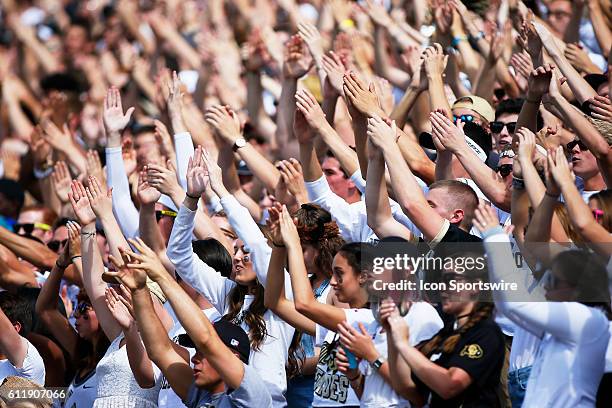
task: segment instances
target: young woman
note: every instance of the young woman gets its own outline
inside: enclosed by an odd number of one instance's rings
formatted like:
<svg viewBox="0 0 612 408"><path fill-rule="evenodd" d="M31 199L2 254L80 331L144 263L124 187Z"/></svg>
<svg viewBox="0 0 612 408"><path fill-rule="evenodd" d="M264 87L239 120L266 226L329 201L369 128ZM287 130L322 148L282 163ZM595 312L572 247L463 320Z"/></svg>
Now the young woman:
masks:
<svg viewBox="0 0 612 408"><path fill-rule="evenodd" d="M608 290L608 281L604 263L595 256L584 251L571 250L562 253L553 260L544 298L529 294L523 282L517 280L518 290L512 292L502 291L495 292L495 304L505 315L518 325L542 338L538 355L532 369L525 396L524 406L557 406L590 407L595 405L598 386L604 372L605 360L609 339L610 296ZM476 212L475 226L482 231L489 264L490 282L511 281L515 270L508 244L508 237L499 226L497 218L488 208L481 206ZM565 157L561 155L559 159L567 164ZM571 199L582 200L581 196Z"/></svg>
<svg viewBox="0 0 612 408"><path fill-rule="evenodd" d="M128 244L121 232L112 212L112 199L110 194L103 193L100 185L95 177L90 177L87 190L80 182L72 181L70 200L75 214L81 225L81 242L83 265L83 282L104 333L111 342L105 354L98 363L96 373L98 382L96 396L93 406L97 408L112 407L134 407L151 408L157 406L159 391L161 387L161 372L149 359L138 332L138 328L130 314L115 292L110 290L103 280L104 266L96 238L96 218L102 223L111 251L115 259L119 259L120 255L119 247L127 248ZM157 297L152 297L156 312L164 324L167 331L172 327L172 320Z"/></svg>
<svg viewBox="0 0 612 408"><path fill-rule="evenodd" d="M288 359L288 351L295 329L279 318L264 305L264 288L271 249L268 245L266 239L246 209L239 204L223 185L221 169L208 155L204 159L202 148L198 147L188 167L187 178L187 195L175 221L167 251L168 257L174 265L179 276L208 300L224 318L242 327L249 335L251 346L250 362L261 375L269 390L275 406L287 406L284 394L286 387L285 365ZM219 197L230 222L239 237L234 254L231 279L226 278L208 265L193 251L191 243L194 219L198 202L209 180L213 190Z"/></svg>
<svg viewBox="0 0 612 408"><path fill-rule="evenodd" d="M76 371L75 377L70 384L65 400L58 403L57 407L83 408L92 406L96 396L97 380L95 375L97 364L104 354L109 344L108 340L102 329L88 297L82 290L77 297L77 303L73 315L76 321L75 328L71 326L67 318L57 310L57 299L60 288L63 271L72 263L80 263L80 239L79 235L80 227L70 220L66 225L68 229L69 239L59 256L37 299L35 311L54 337L62 344L68 355L70 364Z"/></svg>
<svg viewBox="0 0 612 408"><path fill-rule="evenodd" d="M414 405L419 406L427 403L431 407L499 407L498 390L505 351L503 334L493 319L493 304L486 300L479 300L483 295L478 290L461 292L445 291L441 293L441 305L444 312L454 318L434 337L416 347L412 340L413 332L412 327L399 318L392 318L394 306L386 304L381 311L381 318L388 321L391 334L389 340L391 366L394 378L399 380L394 385L397 391L403 393ZM456 268L442 270L442 281L448 284L453 280L464 282L478 282L486 279L486 271L475 267L460 270ZM482 253L461 253L461 257L484 257Z"/></svg>
<svg viewBox="0 0 612 408"><path fill-rule="evenodd" d="M266 304L285 320L301 331L316 336L316 344L321 347L315 382L313 407L350 406L402 406L406 404L391 388L385 346L386 338L369 307L368 285L372 266L372 247L367 243L353 243L344 245L335 256L333 262L333 274L330 282L340 302L348 303L351 309L344 309L317 301L308 280L298 231L287 211L284 207L281 218L272 230L273 240L278 243L274 248L269 271L270 277L266 297ZM424 334L429 337L443 326L439 317L431 305L423 303L414 305L406 317L410 322L417 338ZM341 370L336 358L345 354L340 343L341 336L353 340L345 342L344 346L362 360L366 376L362 375L360 370ZM288 300L285 294L283 266L287 258L295 303ZM353 328L359 325L359 331Z"/></svg>

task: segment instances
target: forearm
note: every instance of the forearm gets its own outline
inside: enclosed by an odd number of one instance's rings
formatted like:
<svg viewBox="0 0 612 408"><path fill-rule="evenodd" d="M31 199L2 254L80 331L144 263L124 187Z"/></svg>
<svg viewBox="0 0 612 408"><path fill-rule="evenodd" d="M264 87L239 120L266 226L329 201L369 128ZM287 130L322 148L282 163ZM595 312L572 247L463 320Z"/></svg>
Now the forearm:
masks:
<svg viewBox="0 0 612 408"><path fill-rule="evenodd" d="M292 129L294 118L296 104L295 103L295 96L297 89L297 81L293 78L285 78L282 82L282 88L278 106L279 109L277 123L277 142L281 151L293 137L293 129Z"/></svg>
<svg viewBox="0 0 612 408"><path fill-rule="evenodd" d="M50 250L43 244L18 235L9 231L4 228L0 228L0 243L5 246L16 255L26 261L42 269L51 269L54 265L57 258L57 254Z"/></svg>
<svg viewBox="0 0 612 408"><path fill-rule="evenodd" d="M389 80L393 84L397 86L404 86L409 79L409 76L404 72L392 66L387 54L387 48L385 45L385 29L376 24L374 36L375 42L374 46L375 54L375 67L378 75Z"/></svg>
<svg viewBox="0 0 612 408"><path fill-rule="evenodd" d="M309 182L314 181L320 179L323 175L322 170L314 150L313 143L307 143L305 144L300 144L300 162L302 165L304 177L305 182Z"/></svg>
<svg viewBox="0 0 612 408"><path fill-rule="evenodd" d="M157 224L155 209L155 203L151 204L141 204L139 215L139 235L146 245L152 249L157 254L165 253L166 248L161 233Z"/></svg>
<svg viewBox="0 0 612 408"><path fill-rule="evenodd" d="M430 111L434 111L438 109L443 109L446 113L448 117L452 120L451 112L451 108L450 106L444 90L444 84L442 79L440 75L428 75L429 90L430 102Z"/></svg>
<svg viewBox="0 0 612 408"><path fill-rule="evenodd" d="M508 211L510 210L511 193L506 187L505 183L497 173L490 168L466 145L466 147L458 151L456 155L460 162L472 179L482 191L488 199L498 207Z"/></svg>
<svg viewBox="0 0 612 408"><path fill-rule="evenodd" d="M446 180L451 180L456 178L453 172L452 166L453 160L453 154L450 152L445 150L443 151L438 151L437 154L435 166L435 181Z"/></svg>
<svg viewBox="0 0 612 408"><path fill-rule="evenodd" d="M415 104L421 92L418 88L411 85L409 85L406 90L400 102L396 105L391 114L390 117L391 120L395 120L398 127L402 129L408 119L408 114L411 110Z"/></svg>
<svg viewBox="0 0 612 408"><path fill-rule="evenodd" d="M546 188L531 160L523 160L519 157L523 178L527 195L532 208L536 208L540 205L541 201L545 194Z"/></svg>
<svg viewBox="0 0 612 408"><path fill-rule="evenodd" d="M106 147L106 167L108 187L113 190L112 197L113 207L113 211L124 235L130 238L135 237L138 232L138 211L132 201L129 183L126 173L122 155L121 147Z"/></svg>
<svg viewBox="0 0 612 408"><path fill-rule="evenodd" d="M404 359L400 355L394 343L392 335L388 334L387 336L388 356L388 364L390 377L389 382L394 390L401 396L410 400L414 404L418 406L423 404L422 399L412 378L412 373L410 367Z"/></svg>
<svg viewBox="0 0 612 408"><path fill-rule="evenodd" d="M35 310L39 315L45 312L55 311L57 307L57 299L60 289L62 276L64 271L55 264L41 289L36 301Z"/></svg>
<svg viewBox="0 0 612 408"><path fill-rule="evenodd" d="M349 174L355 173L359 168L359 164L357 154L344 142L333 128L333 127L326 123L319 130L319 134L324 142L340 163L341 167Z"/></svg>
<svg viewBox="0 0 612 408"><path fill-rule="evenodd" d="M263 104L262 99L263 88L261 82L261 78L258 71L246 71L247 95L246 107L249 118L253 121L253 125L257 128L259 124L259 120Z"/></svg>
<svg viewBox="0 0 612 408"><path fill-rule="evenodd" d="M50 174L48 176L38 179L38 183L44 206L49 208L53 210L56 214L60 214L62 211L62 203L59 198L55 192L55 188L52 180Z"/></svg>
<svg viewBox="0 0 612 408"><path fill-rule="evenodd" d="M34 127L23 111L18 101L8 100L4 100L8 110L8 113L7 111L9 122L16 136L20 139L29 142Z"/></svg>
<svg viewBox="0 0 612 408"><path fill-rule="evenodd" d="M136 324L132 324L129 329L125 330L124 331L126 342L126 350L129 364L134 377L141 388L152 388L155 384L155 379L151 360L150 360L143 344L141 341ZM162 335L166 330L162 328L162 332L157 334L158 336Z"/></svg>
<svg viewBox="0 0 612 408"><path fill-rule="evenodd" d="M352 118L353 124L352 122L354 134L356 151L362 176L365 179L367 179L367 167L368 163L367 144L367 117L363 115L359 114L359 116ZM385 117L384 112L381 117Z"/></svg>
<svg viewBox="0 0 612 408"><path fill-rule="evenodd" d="M493 93L495 86L496 78L497 80L495 66L490 64L488 57L486 62L481 69L478 75L476 82L474 94L481 97L485 99L491 103L493 99Z"/></svg>
<svg viewBox="0 0 612 408"><path fill-rule="evenodd" d="M572 12L570 20L565 30L563 41L567 43L576 43L580 41L580 35L579 31L583 13L583 4L577 4L576 2L572 2Z"/></svg>
<svg viewBox="0 0 612 408"><path fill-rule="evenodd" d="M132 299L136 321L138 322L138 329L146 350L147 354L154 363L160 366L159 362L171 349L170 339L166 336L160 335L160 333L164 333L165 329L155 312L150 292L147 287L132 291Z"/></svg>
<svg viewBox="0 0 612 408"><path fill-rule="evenodd" d="M27 353L27 344L17 332L8 318L1 308L0 311L0 330L3 334L0 338L0 352L5 355L12 365L18 368L21 368Z"/></svg>
<svg viewBox="0 0 612 408"><path fill-rule="evenodd" d="M425 153L422 147L418 143L418 142L408 135L403 134L398 141L398 146L403 158L409 166L411 170L427 183L429 184L435 182L435 172L436 166Z"/></svg>
<svg viewBox="0 0 612 408"><path fill-rule="evenodd" d="M528 92L526 99L523 105L522 105L516 125L516 129L521 129L519 128L524 127L530 130L534 133L538 131L537 121L540 104L542 98L538 95L529 94Z"/></svg>
<svg viewBox="0 0 612 408"><path fill-rule="evenodd" d="M599 1L588 1L590 19L594 30L595 36L604 55L610 52L612 45L612 31L610 28L601 8Z"/></svg>
<svg viewBox="0 0 612 408"><path fill-rule="evenodd" d="M397 345L398 351L400 355L407 363L410 367L413 373L434 392L444 398L452 392L452 377L449 372L449 369L440 366L431 361L418 350L406 342Z"/></svg>
<svg viewBox="0 0 612 408"><path fill-rule="evenodd" d="M551 236L552 221L554 214L554 205L558 202L556 198L545 195L536 209L534 214L529 224L529 228L525 237L525 242L542 243L546 243L550 242Z"/></svg>
<svg viewBox="0 0 612 408"><path fill-rule="evenodd" d="M263 182L268 191L274 191L280 179L280 173L272 163L260 153L248 142L244 147L238 149L239 156L244 160L254 176Z"/></svg>
<svg viewBox="0 0 612 408"><path fill-rule="evenodd" d="M576 98L581 104L597 95L594 89L585 81L581 75L570 63L558 49L555 44L551 46L545 46L556 65L560 70L563 76L567 78L567 83Z"/></svg>
<svg viewBox="0 0 612 408"><path fill-rule="evenodd" d="M187 190L187 184L186 177L189 158L193 157L194 153L194 144L190 134L183 125L183 132L175 132L174 137L174 143L176 154L176 162L177 178L183 190ZM181 124L183 119L181 115ZM183 198L181 198L181 203Z"/></svg>

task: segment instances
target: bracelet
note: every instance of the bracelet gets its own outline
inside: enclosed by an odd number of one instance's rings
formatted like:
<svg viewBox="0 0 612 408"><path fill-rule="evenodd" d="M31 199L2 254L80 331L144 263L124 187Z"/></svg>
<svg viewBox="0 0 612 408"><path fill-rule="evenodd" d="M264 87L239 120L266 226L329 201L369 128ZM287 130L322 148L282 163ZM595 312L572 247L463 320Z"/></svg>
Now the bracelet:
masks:
<svg viewBox="0 0 612 408"><path fill-rule="evenodd" d="M80 255L76 255L71 258L71 262L75 262L73 261L77 258L82 258L82 256Z"/></svg>
<svg viewBox="0 0 612 408"><path fill-rule="evenodd" d="M358 373L356 377L352 379L347 377L347 380L348 378L350 382L352 382L358 380L360 377L361 379L361 373Z"/></svg>
<svg viewBox="0 0 612 408"><path fill-rule="evenodd" d="M193 196L188 193L185 193L187 197L188 197L195 200L199 200L200 198L201 197L195 196Z"/></svg>
<svg viewBox="0 0 612 408"><path fill-rule="evenodd" d="M278 244L273 241L272 242L273 246L279 248L284 248L287 247L283 244Z"/></svg>
<svg viewBox="0 0 612 408"><path fill-rule="evenodd" d="M464 36L456 36L458 37L453 37L451 44L452 47L455 48L458 46L461 41L467 41L468 39L468 37Z"/></svg>
<svg viewBox="0 0 612 408"><path fill-rule="evenodd" d="M96 235L96 231L89 232L85 232L81 231L81 236L88 237L94 236Z"/></svg>
<svg viewBox="0 0 612 408"><path fill-rule="evenodd" d="M512 184L512 186L514 189L521 190L525 189L525 184L523 179L515 177L513 177Z"/></svg>

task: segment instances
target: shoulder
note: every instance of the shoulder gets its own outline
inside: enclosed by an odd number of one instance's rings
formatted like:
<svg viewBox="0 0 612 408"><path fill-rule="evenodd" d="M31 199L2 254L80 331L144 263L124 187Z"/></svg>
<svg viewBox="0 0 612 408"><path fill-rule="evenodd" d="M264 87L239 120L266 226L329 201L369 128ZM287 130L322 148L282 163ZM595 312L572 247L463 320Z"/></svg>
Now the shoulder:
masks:
<svg viewBox="0 0 612 408"><path fill-rule="evenodd" d="M481 345L479 346L494 350L503 350L505 343L504 335L499 326L492 318L488 318L479 322L463 334L461 343L464 348L471 343Z"/></svg>
<svg viewBox="0 0 612 408"><path fill-rule="evenodd" d="M240 407L250 407L254 406L263 407L271 407L272 403L272 399L267 387L255 369L248 365L244 364L244 373L242 381L239 387L228 394L233 406Z"/></svg>

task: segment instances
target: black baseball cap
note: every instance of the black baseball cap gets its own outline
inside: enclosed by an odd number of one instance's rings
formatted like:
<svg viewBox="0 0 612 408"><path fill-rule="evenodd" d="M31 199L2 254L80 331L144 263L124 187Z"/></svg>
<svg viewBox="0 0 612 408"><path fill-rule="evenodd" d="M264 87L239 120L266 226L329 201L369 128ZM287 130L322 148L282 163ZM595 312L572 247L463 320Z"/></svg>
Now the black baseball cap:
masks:
<svg viewBox="0 0 612 408"><path fill-rule="evenodd" d="M221 340L226 346L232 350L237 352L240 359L247 365L249 361L250 351L250 344L248 336L242 328L226 320L222 319L212 324ZM192 348L196 348L195 344L188 334L182 334L178 336L178 344L184 347Z"/></svg>

